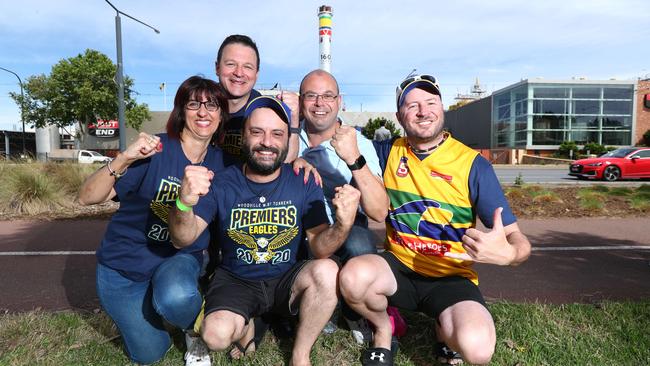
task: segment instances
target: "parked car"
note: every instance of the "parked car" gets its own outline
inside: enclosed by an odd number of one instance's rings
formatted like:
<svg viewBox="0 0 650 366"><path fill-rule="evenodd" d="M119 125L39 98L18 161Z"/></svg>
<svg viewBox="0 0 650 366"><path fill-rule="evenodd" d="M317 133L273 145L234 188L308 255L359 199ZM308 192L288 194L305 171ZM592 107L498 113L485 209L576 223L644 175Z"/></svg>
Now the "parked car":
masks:
<svg viewBox="0 0 650 366"><path fill-rule="evenodd" d="M615 181L619 179L640 178L650 178L650 147L643 148L639 147L627 147L617 149L595 158L582 159L574 161L570 166L569 175L578 177L580 179L602 179L606 181Z"/></svg>
<svg viewBox="0 0 650 366"><path fill-rule="evenodd" d="M112 160L111 158L100 154L97 152L88 150L66 149L53 149L48 155L48 160L52 161L71 162L76 162L84 164L99 163L105 163Z"/></svg>

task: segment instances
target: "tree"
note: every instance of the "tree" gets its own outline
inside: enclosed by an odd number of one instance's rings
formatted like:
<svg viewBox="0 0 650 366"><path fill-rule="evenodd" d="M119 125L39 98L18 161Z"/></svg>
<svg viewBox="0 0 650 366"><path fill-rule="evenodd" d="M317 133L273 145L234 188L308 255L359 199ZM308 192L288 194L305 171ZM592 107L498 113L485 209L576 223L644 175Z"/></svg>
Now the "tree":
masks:
<svg viewBox="0 0 650 366"><path fill-rule="evenodd" d="M392 121L382 117L380 117L373 119L369 119L367 124L363 127L361 131L364 136L370 140L374 138L374 131L380 127L380 122L383 121L385 122L385 126L391 133L393 137L397 136L401 136L401 132L395 125Z"/></svg>
<svg viewBox="0 0 650 366"><path fill-rule="evenodd" d="M114 79L117 68L107 56L98 51L87 49L84 54L80 54L74 57L62 60L53 66L49 77L43 74L31 76L26 80L24 97L26 122L33 127L42 127L53 125L63 128L77 124L80 138L85 135L88 124L98 119L109 120L117 119L118 104L117 97L117 85ZM126 125L138 130L143 122L152 119L146 104L137 104L132 95L133 79L124 77L125 89ZM16 93L9 94L19 106L22 101L21 95Z"/></svg>
<svg viewBox="0 0 650 366"><path fill-rule="evenodd" d="M468 100L459 100L458 102L454 104L449 106L448 110L450 111L455 110L461 107L470 103L472 101Z"/></svg>

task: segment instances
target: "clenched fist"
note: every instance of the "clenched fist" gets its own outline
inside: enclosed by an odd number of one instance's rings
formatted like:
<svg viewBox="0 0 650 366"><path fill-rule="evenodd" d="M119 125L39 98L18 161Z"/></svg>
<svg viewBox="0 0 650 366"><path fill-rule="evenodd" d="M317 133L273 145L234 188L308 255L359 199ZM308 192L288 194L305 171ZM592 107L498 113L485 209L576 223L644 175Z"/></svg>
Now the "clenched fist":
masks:
<svg viewBox="0 0 650 366"><path fill-rule="evenodd" d="M160 141L160 137L155 135L150 135L146 133L142 132L139 135L137 140L129 146L127 148L123 153L127 161L130 162L150 157L158 152L162 151L162 144Z"/></svg>
<svg viewBox="0 0 650 366"><path fill-rule="evenodd" d="M348 166L354 164L357 159L361 154L358 148L357 141L356 131L353 127L342 125L335 130L335 135L332 137L331 144L340 158L345 161Z"/></svg>
<svg viewBox="0 0 650 366"><path fill-rule="evenodd" d="M280 100L286 104L291 110L291 116L289 116L291 119L290 126L295 128L299 127L299 96L297 93L288 91L283 91L275 97L277 97Z"/></svg>
<svg viewBox="0 0 650 366"><path fill-rule="evenodd" d="M352 226L356 217L358 207L361 194L359 190L348 184L343 185L335 188L335 195L332 201L333 205L335 208L336 221L346 226Z"/></svg>
<svg viewBox="0 0 650 366"><path fill-rule="evenodd" d="M201 166L189 165L185 167L184 176L181 185L179 196L180 202L187 206L193 206L197 204L200 197L205 195L209 192L214 173L205 167Z"/></svg>

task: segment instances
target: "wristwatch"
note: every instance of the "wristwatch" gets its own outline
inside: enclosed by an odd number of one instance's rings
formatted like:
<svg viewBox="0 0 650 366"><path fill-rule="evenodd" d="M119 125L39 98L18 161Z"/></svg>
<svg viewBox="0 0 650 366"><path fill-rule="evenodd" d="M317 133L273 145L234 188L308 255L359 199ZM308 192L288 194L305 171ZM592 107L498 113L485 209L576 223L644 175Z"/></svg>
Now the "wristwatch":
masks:
<svg viewBox="0 0 650 366"><path fill-rule="evenodd" d="M360 155L353 164L349 165L347 165L350 170L353 171L358 170L362 168L366 165L366 161L363 155Z"/></svg>

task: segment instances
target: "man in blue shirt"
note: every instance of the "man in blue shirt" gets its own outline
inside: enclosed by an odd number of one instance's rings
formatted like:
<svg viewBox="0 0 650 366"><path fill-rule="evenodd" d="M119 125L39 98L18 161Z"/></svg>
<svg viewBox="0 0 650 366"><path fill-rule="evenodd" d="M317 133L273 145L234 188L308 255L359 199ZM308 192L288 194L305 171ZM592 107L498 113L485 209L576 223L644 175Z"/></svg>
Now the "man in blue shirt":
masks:
<svg viewBox="0 0 650 366"><path fill-rule="evenodd" d="M373 144L354 128L339 122L338 113L342 102L337 81L330 73L322 70L314 70L303 78L300 88L300 110L304 119L300 135L299 155L317 169L322 178L324 195L327 203L327 211L331 222L335 221L335 212L332 202L338 186L345 184L354 185L361 193L360 206L353 226L347 240L335 254L345 263L349 258L365 254L376 253L376 246L380 241L368 228L368 217L378 222L383 222L387 214L388 206L388 198L381 177L382 173ZM362 343L370 338L370 330L363 319L344 305L342 311L356 341ZM335 329L334 325L327 325L331 330Z"/></svg>
<svg viewBox="0 0 650 366"><path fill-rule="evenodd" d="M223 259L217 268L206 296L205 319L202 325L202 335L208 347L214 350L223 350L234 344L243 354L254 349L254 326L250 319L268 313L281 315L300 314L291 360L292 365L308 365L311 348L334 310L337 302L337 264L329 258L342 244L354 223L360 196L360 192L349 184L337 187L333 203L336 213L336 223L329 225L324 206L322 191L315 183L313 177L305 185L303 173L296 175L291 166L283 163L288 150L290 111L286 105L273 97L261 96L250 102L245 111L242 151L245 161L243 166L234 165L216 175L203 167L191 167L186 169L176 206L170 216L170 227L173 244L178 247L189 245L214 219L222 245ZM315 259L303 261L301 251L311 250Z"/></svg>

